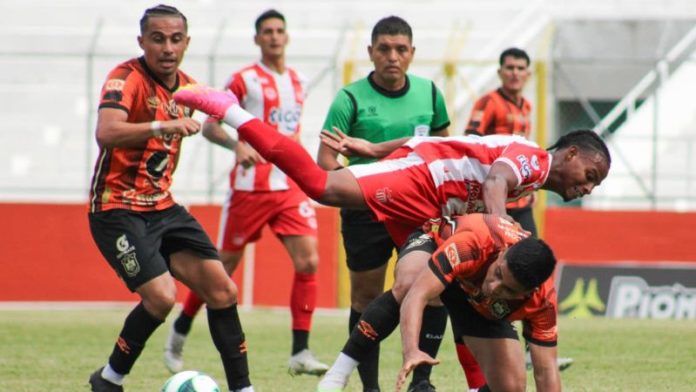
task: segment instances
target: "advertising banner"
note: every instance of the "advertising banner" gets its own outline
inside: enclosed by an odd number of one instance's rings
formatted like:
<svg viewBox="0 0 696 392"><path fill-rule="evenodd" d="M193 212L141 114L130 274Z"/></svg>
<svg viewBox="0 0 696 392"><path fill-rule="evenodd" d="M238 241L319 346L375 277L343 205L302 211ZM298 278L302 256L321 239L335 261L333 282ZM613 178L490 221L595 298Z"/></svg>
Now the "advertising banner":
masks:
<svg viewBox="0 0 696 392"><path fill-rule="evenodd" d="M696 264L684 263L616 263L599 266L576 264L562 266L557 279L559 314L579 318L598 316L614 318L665 319L696 319Z"/></svg>

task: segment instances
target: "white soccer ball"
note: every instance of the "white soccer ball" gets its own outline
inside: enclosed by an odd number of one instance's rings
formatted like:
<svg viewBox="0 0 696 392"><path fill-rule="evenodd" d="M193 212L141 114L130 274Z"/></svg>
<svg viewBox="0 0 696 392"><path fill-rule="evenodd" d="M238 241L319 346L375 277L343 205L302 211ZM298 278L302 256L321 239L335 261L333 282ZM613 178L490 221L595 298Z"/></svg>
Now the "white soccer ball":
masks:
<svg viewBox="0 0 696 392"><path fill-rule="evenodd" d="M163 386L160 392L221 392L220 388L211 377L199 371L187 370L178 373L169 378Z"/></svg>

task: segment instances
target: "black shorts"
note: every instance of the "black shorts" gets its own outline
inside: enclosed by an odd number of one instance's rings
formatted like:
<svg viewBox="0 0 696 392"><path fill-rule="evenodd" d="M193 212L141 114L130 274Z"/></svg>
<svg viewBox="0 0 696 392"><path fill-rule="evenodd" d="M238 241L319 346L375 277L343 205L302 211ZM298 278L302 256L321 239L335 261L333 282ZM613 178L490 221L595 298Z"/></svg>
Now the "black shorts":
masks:
<svg viewBox="0 0 696 392"><path fill-rule="evenodd" d="M417 229L407 239L399 250L398 257L399 255L399 259L411 252L416 251L421 251L426 252L432 255L437 248L435 241L432 237L424 233L422 229Z"/></svg>
<svg viewBox="0 0 696 392"><path fill-rule="evenodd" d="M393 251L397 247L389 234L383 224L374 220L372 214L369 210L347 209L341 209L341 227L348 268L352 271L365 271L378 268L386 264L389 260Z"/></svg>
<svg viewBox="0 0 696 392"><path fill-rule="evenodd" d="M115 209L89 214L90 229L95 243L105 258L131 291L135 291L139 286L164 273L169 269L169 256L179 251L189 250L203 259L219 259L218 252L206 233L197 221L180 204L161 211L139 212L123 209Z"/></svg>
<svg viewBox="0 0 696 392"><path fill-rule="evenodd" d="M518 334L513 324L507 320L491 320L486 318L479 313L471 306L467 300L468 296L461 290L456 282L452 282L440 296L449 313L454 337L456 342L462 342L462 336L471 336L481 338L503 338L518 339Z"/></svg>

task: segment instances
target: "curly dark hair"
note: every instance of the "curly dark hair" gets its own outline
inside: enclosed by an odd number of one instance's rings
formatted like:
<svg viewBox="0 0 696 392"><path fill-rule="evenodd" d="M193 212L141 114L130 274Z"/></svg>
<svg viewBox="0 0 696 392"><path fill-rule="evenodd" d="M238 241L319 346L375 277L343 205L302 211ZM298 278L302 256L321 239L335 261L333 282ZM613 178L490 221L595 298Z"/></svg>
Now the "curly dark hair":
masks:
<svg viewBox="0 0 696 392"><path fill-rule="evenodd" d="M571 132L563 136L553 145L547 148L547 150L559 149L573 145L578 146L581 150L589 152L598 153L604 156L609 166L611 165L611 156L608 148L605 142L598 134L591 130L587 129L580 129Z"/></svg>
<svg viewBox="0 0 696 392"><path fill-rule="evenodd" d="M511 246L506 253L505 258L507 265L516 281L528 290L530 290L539 286L550 277L554 270L557 262L552 250L543 240L531 237L522 240Z"/></svg>

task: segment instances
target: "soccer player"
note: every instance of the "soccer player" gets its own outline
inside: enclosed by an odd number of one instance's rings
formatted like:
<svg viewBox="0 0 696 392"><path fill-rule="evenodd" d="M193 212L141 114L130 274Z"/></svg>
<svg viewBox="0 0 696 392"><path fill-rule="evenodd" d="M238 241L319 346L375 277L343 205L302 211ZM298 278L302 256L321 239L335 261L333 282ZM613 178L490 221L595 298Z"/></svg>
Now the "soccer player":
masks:
<svg viewBox="0 0 696 392"><path fill-rule="evenodd" d="M214 343L220 354L230 391L252 392L248 369L245 339L236 308L237 288L224 269L214 246L198 222L181 206L175 202L169 190L183 138L198 133L201 124L191 118L191 110L175 103L171 95L180 86L195 81L178 69L188 45L187 20L176 8L164 4L146 10L140 21L141 34L137 39L145 55L122 63L111 71L102 89L95 137L100 148L90 188L89 224L94 241L110 265L129 290L138 294L141 301L126 318L106 365L95 371L89 378L92 392L123 392L123 384L152 333L163 322L175 303L176 291L173 275L196 292L207 304L210 332Z"/></svg>
<svg viewBox="0 0 696 392"><path fill-rule="evenodd" d="M370 209L378 221L383 221L396 244L401 245L413 230L432 217L459 215L483 211L496 214L513 221L505 212L505 200L514 200L539 189L549 190L558 194L566 201L587 195L606 178L611 162L610 154L605 144L597 134L589 130L574 131L563 136L546 151L524 138L512 136L416 137L375 144L362 141L367 147L361 154L379 158L389 155L381 161L329 171L321 169L299 144L283 136L242 108L234 94L199 85L190 85L179 89L174 95L175 101L196 110L200 110L236 128L241 136L267 160L275 164L299 185L310 198L330 206ZM343 153L353 147L347 144L340 148Z"/></svg>
<svg viewBox="0 0 696 392"><path fill-rule="evenodd" d="M469 122L465 130L465 134L486 135L500 134L507 135L518 135L529 139L531 135L531 123L530 118L531 104L522 94L530 74L530 58L524 50L516 48L509 48L500 53L498 75L501 84L499 88L489 92L478 99L473 106ZM534 236L538 236L532 209L533 194L507 204L507 213L525 229ZM463 342L457 342L457 351L471 389L476 389L486 383L480 368ZM569 358L558 358L559 369L563 370L572 364L573 360ZM531 367L531 361L528 361L528 367Z"/></svg>
<svg viewBox="0 0 696 392"><path fill-rule="evenodd" d="M329 367L318 361L308 349L308 339L317 298L317 284L316 273L318 262L316 213L309 198L277 167L267 162L242 139L239 143L230 137L216 120L204 123L203 135L213 142L236 152L236 164L230 174L230 191L221 216L220 256L227 272L231 274L239 264L247 244L259 239L263 226L268 224L283 243L291 257L295 270L290 298L292 321L292 348L289 367L291 374L323 375ZM285 63L285 48L288 42L288 35L284 16L276 10L268 10L256 18L254 40L261 50L261 60L240 70L232 75L226 87L240 98L244 107L285 137L299 140L301 114L306 93L304 77ZM202 305L202 300L193 292L189 292L181 313L173 325L165 346L164 359L169 371L176 372L183 370L182 349L194 317Z"/></svg>
<svg viewBox="0 0 696 392"><path fill-rule="evenodd" d="M402 340L403 364L397 380L396 390L399 391L410 371L421 363L438 364L437 360L418 349L418 337L424 308L428 302L437 299L442 301L448 309L454 335L463 339L470 348L485 374L488 384L481 387L478 391L523 391L527 387L523 352L520 348L517 333L510 321L522 320L523 334L529 343L534 370L536 390L550 392L561 391L560 373L556 365L557 325L557 301L552 274L557 262L550 248L541 240L531 237L526 238L528 233L498 217L490 215L470 215L458 219L458 224L449 238L445 237L427 263L427 267L423 266L404 298L400 308L400 325ZM414 245L414 249L428 247L428 242Z"/></svg>
<svg viewBox="0 0 696 392"><path fill-rule="evenodd" d="M323 129L330 130L335 127L345 131L348 135L361 138L375 143L413 136L448 136L449 119L442 94L432 81L406 73L416 51L412 43L412 29L406 21L396 16L389 16L378 21L373 28L368 53L375 68L368 76L346 86L338 92L327 115ZM382 223L374 221L370 211L361 209L342 208L341 213L342 233L351 285L351 303L349 321L349 331L353 330L362 313L369 303L383 293L387 264L396 245ZM423 348L433 356L437 353L446 325L446 310L441 307L427 307L422 342ZM378 390L379 346L371 352L369 359L363 360L358 368L364 391ZM335 170L343 166L337 161L337 151L321 143L317 161L324 170ZM425 392L434 390L429 381L431 367L426 365L415 370L411 389ZM352 156L347 164L352 165L374 162L374 158Z"/></svg>

